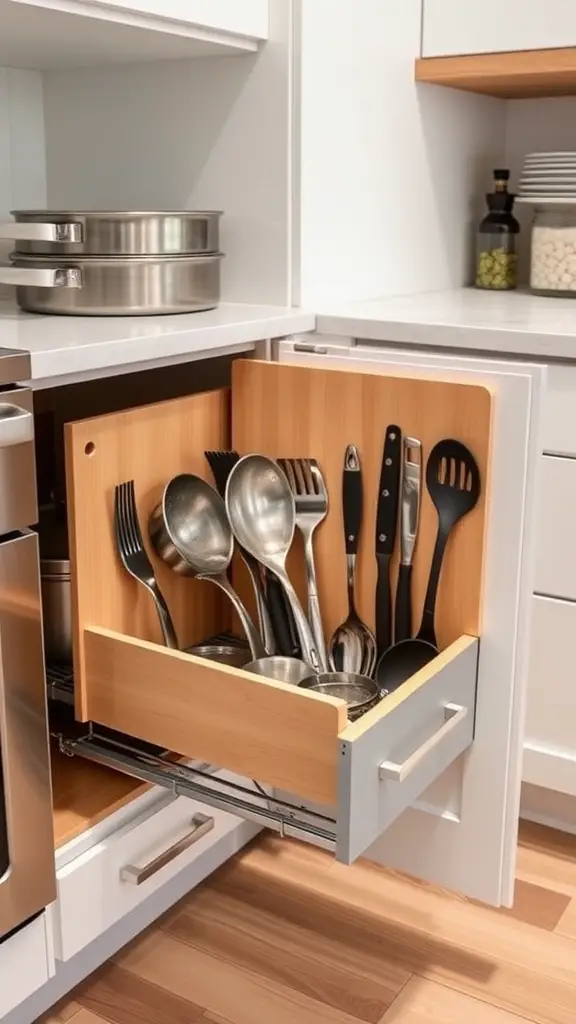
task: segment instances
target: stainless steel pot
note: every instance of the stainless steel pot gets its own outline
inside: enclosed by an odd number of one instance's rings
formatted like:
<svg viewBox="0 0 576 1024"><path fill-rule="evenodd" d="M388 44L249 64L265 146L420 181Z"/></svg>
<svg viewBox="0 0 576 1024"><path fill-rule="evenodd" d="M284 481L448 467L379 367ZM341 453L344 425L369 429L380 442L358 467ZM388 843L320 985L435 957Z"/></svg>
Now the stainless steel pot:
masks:
<svg viewBox="0 0 576 1024"><path fill-rule="evenodd" d="M16 285L17 303L25 310L47 314L101 316L150 315L194 312L216 308L220 297L220 263L223 255L160 257L78 257L60 258L22 255L16 252L11 254L12 268L0 268L0 283Z"/></svg>
<svg viewBox="0 0 576 1024"><path fill-rule="evenodd" d="M0 238L16 241L18 253L57 256L168 256L219 253L219 221L222 211L76 211L18 210L11 213L16 223L0 225Z"/></svg>

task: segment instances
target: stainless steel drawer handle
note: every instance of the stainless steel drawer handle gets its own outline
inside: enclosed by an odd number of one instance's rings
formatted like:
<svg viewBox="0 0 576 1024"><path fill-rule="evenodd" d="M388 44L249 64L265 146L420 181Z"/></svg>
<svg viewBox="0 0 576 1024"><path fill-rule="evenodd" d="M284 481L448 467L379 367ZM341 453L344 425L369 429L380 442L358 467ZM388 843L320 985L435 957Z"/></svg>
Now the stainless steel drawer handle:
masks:
<svg viewBox="0 0 576 1024"><path fill-rule="evenodd" d="M0 448L8 447L32 441L34 437L34 426L33 413L15 404L0 402Z"/></svg>
<svg viewBox="0 0 576 1024"><path fill-rule="evenodd" d="M120 878L122 882L138 886L142 884L192 846L214 828L215 819L199 813L192 817L192 828L186 827L171 846L144 862L127 865L120 869Z"/></svg>
<svg viewBox="0 0 576 1024"><path fill-rule="evenodd" d="M59 243L81 243L83 239L83 228L81 223L39 223L25 222L15 223L0 224L0 239L28 241L41 241Z"/></svg>
<svg viewBox="0 0 576 1024"><path fill-rule="evenodd" d="M448 735L456 729L466 717L469 709L463 706L452 704L447 704L444 709L445 715L445 723L431 736L405 761L401 763L386 761L381 764L379 770L379 779L384 780L391 780L401 783L415 771L434 749L443 743Z"/></svg>
<svg viewBox="0 0 576 1024"><path fill-rule="evenodd" d="M0 284L27 287L66 288L82 288L82 274L80 268L47 268L17 267L11 268L0 266Z"/></svg>

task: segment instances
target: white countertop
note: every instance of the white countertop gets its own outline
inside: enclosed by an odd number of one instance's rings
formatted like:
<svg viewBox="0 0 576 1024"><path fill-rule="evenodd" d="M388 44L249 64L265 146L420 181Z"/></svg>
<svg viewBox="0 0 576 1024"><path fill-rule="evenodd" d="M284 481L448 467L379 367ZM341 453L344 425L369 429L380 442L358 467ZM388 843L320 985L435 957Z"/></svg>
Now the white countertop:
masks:
<svg viewBox="0 0 576 1024"><path fill-rule="evenodd" d="M223 354L251 349L257 341L313 330L315 325L315 315L291 308L242 304L223 304L216 310L203 313L148 317L70 317L27 314L7 304L0 306L0 346L27 351L31 355L33 381L61 382L79 375L103 375L102 371L118 372L119 367L142 368L142 364L185 361L187 357L196 358L203 353Z"/></svg>
<svg viewBox="0 0 576 1024"><path fill-rule="evenodd" d="M317 315L317 330L326 334L350 336L359 339L424 346L472 349L480 351L576 360L576 299L541 297L522 292L495 293L467 289L383 299L320 310Z"/></svg>

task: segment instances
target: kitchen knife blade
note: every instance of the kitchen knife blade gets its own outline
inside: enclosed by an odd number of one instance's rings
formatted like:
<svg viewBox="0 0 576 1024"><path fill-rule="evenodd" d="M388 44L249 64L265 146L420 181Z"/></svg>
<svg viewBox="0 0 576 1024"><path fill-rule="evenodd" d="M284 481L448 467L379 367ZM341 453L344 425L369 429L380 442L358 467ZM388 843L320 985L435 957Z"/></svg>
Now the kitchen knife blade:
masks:
<svg viewBox="0 0 576 1024"><path fill-rule="evenodd" d="M403 446L401 501L401 557L396 595L395 616L395 643L412 638L412 564L419 524L422 478L422 446L419 440L405 436Z"/></svg>
<svg viewBox="0 0 576 1024"><path fill-rule="evenodd" d="M390 564L395 545L398 514L402 445L401 429L396 425L390 425L386 428L377 506L375 550L378 569L375 614L378 658L392 645L392 605L390 581Z"/></svg>

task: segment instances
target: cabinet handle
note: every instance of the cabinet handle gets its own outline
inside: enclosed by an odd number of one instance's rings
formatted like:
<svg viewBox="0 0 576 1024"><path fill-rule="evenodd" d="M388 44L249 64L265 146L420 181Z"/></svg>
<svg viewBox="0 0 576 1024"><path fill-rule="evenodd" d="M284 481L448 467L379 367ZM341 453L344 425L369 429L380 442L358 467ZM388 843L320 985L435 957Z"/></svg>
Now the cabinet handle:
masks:
<svg viewBox="0 0 576 1024"><path fill-rule="evenodd" d="M142 884L194 844L214 828L215 819L199 813L192 818L192 829L188 828L171 846L144 863L137 863L124 866L120 871L120 878L122 882L138 886Z"/></svg>
<svg viewBox="0 0 576 1024"><path fill-rule="evenodd" d="M444 706L445 723L431 736L411 755L401 764L390 761L383 762L379 768L379 780L390 780L401 783L413 773L436 747L440 745L452 731L456 729L461 724L468 714L468 708L453 704L448 704Z"/></svg>
<svg viewBox="0 0 576 1024"><path fill-rule="evenodd" d="M83 239L83 233L82 224L78 223L23 222L0 224L0 239L31 241L41 241L59 243L81 243Z"/></svg>

